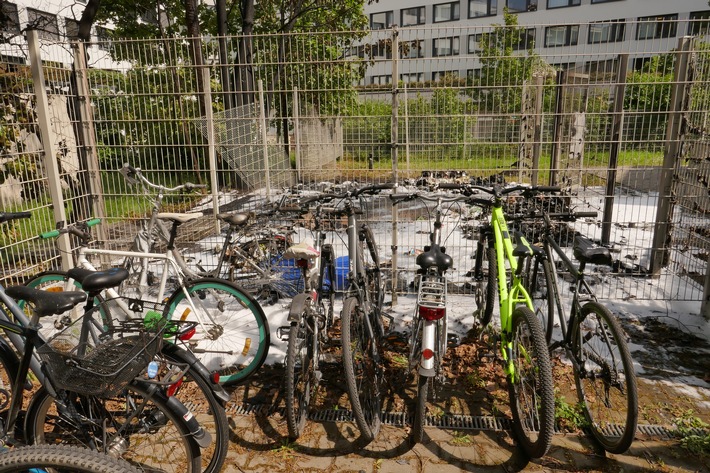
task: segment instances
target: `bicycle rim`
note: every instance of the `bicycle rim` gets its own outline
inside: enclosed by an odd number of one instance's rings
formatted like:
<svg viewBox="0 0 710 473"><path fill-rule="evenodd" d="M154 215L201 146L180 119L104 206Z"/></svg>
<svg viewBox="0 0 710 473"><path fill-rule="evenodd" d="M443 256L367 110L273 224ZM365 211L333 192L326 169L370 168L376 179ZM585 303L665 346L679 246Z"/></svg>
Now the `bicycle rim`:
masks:
<svg viewBox="0 0 710 473"><path fill-rule="evenodd" d="M298 323L292 323L289 332L286 366L286 408L289 437L294 440L301 436L307 419L308 407L310 402L312 391L315 387L315 376L313 370L313 352L312 348L313 338L313 331L307 326L308 322L305 312Z"/></svg>
<svg viewBox="0 0 710 473"><path fill-rule="evenodd" d="M220 382L226 385L231 385L246 379L262 365L267 356L270 342L270 334L268 324L262 308L255 299L232 283L214 279L200 279L187 284L183 290L176 291L167 303L164 314L167 319L198 321L197 333L188 343L191 350L210 371L218 371L220 375ZM194 305L195 312L189 302Z"/></svg>
<svg viewBox="0 0 710 473"><path fill-rule="evenodd" d="M79 445L116 455L148 471L166 473L196 473L200 471L200 449L192 439L180 415L175 412L158 396L151 396L139 385L133 384L126 388L126 393L107 399L82 396L67 392L68 401L76 413L72 414L66 409L59 408L55 401L43 388L36 393L27 414L26 431L30 444L66 444Z"/></svg>
<svg viewBox="0 0 710 473"><path fill-rule="evenodd" d="M550 360L543 332L531 310L526 307L519 307L514 310L512 317L512 362L514 370L508 377L510 404L513 416L513 429L522 448L530 458L539 458L545 455L551 443L554 425L554 390Z"/></svg>
<svg viewBox="0 0 710 473"><path fill-rule="evenodd" d="M574 374L580 401L585 405L585 414L589 423L588 429L604 449L612 453L622 453L628 449L633 440L638 420L638 396L634 369L623 332L616 319L607 308L595 302L589 302L582 307L578 324L574 329L573 348L579 367Z"/></svg>
<svg viewBox="0 0 710 473"><path fill-rule="evenodd" d="M541 326L545 334L546 343L549 345L552 337L555 313L555 302L552 287L554 274L549 260L542 258L528 258L526 271L524 275L523 285L527 290L533 305L533 311Z"/></svg>
<svg viewBox="0 0 710 473"><path fill-rule="evenodd" d="M94 451L83 448L64 445L35 445L17 448L4 452L0 456L0 472L7 473L45 472L54 473L138 473L142 471L122 460Z"/></svg>
<svg viewBox="0 0 710 473"><path fill-rule="evenodd" d="M379 431L381 422L380 375L380 361L377 357L377 349L365 314L356 298L350 297L344 301L341 319L342 325L342 353L347 387L353 414L363 439L367 441L373 440Z"/></svg>

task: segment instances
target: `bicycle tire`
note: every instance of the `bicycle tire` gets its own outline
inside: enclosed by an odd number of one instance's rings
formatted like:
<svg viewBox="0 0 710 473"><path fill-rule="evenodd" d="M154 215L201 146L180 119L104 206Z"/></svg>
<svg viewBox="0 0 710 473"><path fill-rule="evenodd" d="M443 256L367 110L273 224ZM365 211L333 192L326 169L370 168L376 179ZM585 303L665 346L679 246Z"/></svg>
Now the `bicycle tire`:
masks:
<svg viewBox="0 0 710 473"><path fill-rule="evenodd" d="M299 438L303 431L307 419L312 390L315 386L315 378L313 358L313 330L307 325L313 322L313 317L308 314L308 309L305 309L299 318L299 322L292 322L290 327L286 360L286 414L289 439L294 440Z"/></svg>
<svg viewBox="0 0 710 473"><path fill-rule="evenodd" d="M585 415L589 423L588 429L599 444L608 452L617 454L625 452L633 441L638 421L638 396L636 380L632 359L628 349L624 333L614 315L604 306L593 300L583 306L573 329L572 351L580 368L574 370L575 379L579 400L583 403Z"/></svg>
<svg viewBox="0 0 710 473"><path fill-rule="evenodd" d="M261 367L268 354L270 342L270 332L268 323L262 307L252 296L232 282L211 278L192 280L172 294L166 304L163 315L167 319L179 319L196 320L200 322L197 327L198 333L189 341L191 350L209 371L218 371L220 375L219 382L227 386L244 381ZM190 306L190 300L201 313L196 317Z"/></svg>
<svg viewBox="0 0 710 473"><path fill-rule="evenodd" d="M491 322L498 293L497 280L497 269L495 265L496 258L495 249L483 245L481 249L482 253L480 280L476 281L476 286L474 296L478 308L474 312L474 318L477 319L481 327L485 327Z"/></svg>
<svg viewBox="0 0 710 473"><path fill-rule="evenodd" d="M105 453L118 454L124 459L149 471L183 473L196 473L201 471L201 453L181 415L171 409L161 392L149 394L143 386L135 382L126 387L125 393L109 399L82 396L65 391L67 408L61 410L45 388L40 388L33 397L26 414L25 429L27 444L53 444L60 443L92 447Z"/></svg>
<svg viewBox="0 0 710 473"><path fill-rule="evenodd" d="M412 425L411 437L413 442L418 443L422 443L424 439L424 429L426 422L427 403L429 394L429 389L430 385L433 381L432 377L423 376L418 373L417 380L417 395L416 408Z"/></svg>
<svg viewBox="0 0 710 473"><path fill-rule="evenodd" d="M528 292L533 306L533 312L538 319L545 334L546 343L549 347L552 338L555 316L555 296L553 286L554 282L552 278L556 277L549 260L545 256L529 258L526 264L526 269L523 275L522 283Z"/></svg>
<svg viewBox="0 0 710 473"><path fill-rule="evenodd" d="M321 260L320 273L318 283L319 300L324 311L325 323L326 329L332 325L334 316L334 305L336 289L336 275L333 246L329 244L324 244L321 249ZM326 330L320 332L326 335Z"/></svg>
<svg viewBox="0 0 710 473"><path fill-rule="evenodd" d="M0 473L26 473L30 471L50 471L56 473L138 473L142 471L123 460L88 449L65 445L35 445L16 448L3 452L0 456Z"/></svg>
<svg viewBox="0 0 710 473"><path fill-rule="evenodd" d="M362 439L368 442L374 440L378 433L381 425L381 408L379 368L380 361L377 357L376 341L373 337L374 330L368 327L367 315L356 297L349 297L344 302L341 316L342 332L342 354L347 388L353 416L360 431Z"/></svg>
<svg viewBox="0 0 710 473"><path fill-rule="evenodd" d="M19 360L10 347L4 340L0 339L0 418L3 426L7 427L5 422L7 418L7 414L12 400L12 395L19 367Z"/></svg>
<svg viewBox="0 0 710 473"><path fill-rule="evenodd" d="M512 350L510 351L514 368L513 373L508 375L510 405L513 416L513 430L521 447L530 458L540 458L546 454L550 446L553 434L555 409L554 390L550 359L542 328L529 307L519 306L512 313Z"/></svg>

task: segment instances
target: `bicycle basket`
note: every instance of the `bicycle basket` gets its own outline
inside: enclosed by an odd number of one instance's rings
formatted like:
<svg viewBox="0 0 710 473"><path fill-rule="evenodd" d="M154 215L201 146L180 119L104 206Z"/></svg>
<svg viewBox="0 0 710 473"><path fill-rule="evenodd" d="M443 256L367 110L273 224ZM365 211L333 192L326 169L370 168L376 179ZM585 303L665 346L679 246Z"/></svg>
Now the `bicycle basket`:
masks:
<svg viewBox="0 0 710 473"><path fill-rule="evenodd" d="M37 348L37 353L49 369L49 378L55 387L85 395L111 397L118 393L146 368L161 348L165 323L148 323L143 319L129 319L114 323L110 330L101 334L98 339L82 344L78 343L83 319L83 315L49 340L46 344Z"/></svg>

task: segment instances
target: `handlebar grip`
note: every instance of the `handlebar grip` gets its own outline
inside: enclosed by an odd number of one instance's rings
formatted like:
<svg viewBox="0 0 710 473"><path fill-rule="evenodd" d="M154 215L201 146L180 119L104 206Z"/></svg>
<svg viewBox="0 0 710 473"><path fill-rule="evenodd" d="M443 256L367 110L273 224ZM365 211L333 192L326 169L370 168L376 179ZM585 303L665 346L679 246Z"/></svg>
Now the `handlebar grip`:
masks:
<svg viewBox="0 0 710 473"><path fill-rule="evenodd" d="M123 167L127 169L130 173L136 173L137 171L137 169L133 167L133 166L126 162L123 165Z"/></svg>
<svg viewBox="0 0 710 473"><path fill-rule="evenodd" d="M88 227L92 227L102 222L100 218L95 218L85 222Z"/></svg>
<svg viewBox="0 0 710 473"><path fill-rule="evenodd" d="M587 211L583 212L574 212L573 214L575 218L584 218L589 217L594 218L598 216L598 212L594 211Z"/></svg>
<svg viewBox="0 0 710 473"><path fill-rule="evenodd" d="M59 230L53 230L51 231L45 232L40 234L39 237L43 239L48 239L57 237L61 234Z"/></svg>
<svg viewBox="0 0 710 473"><path fill-rule="evenodd" d="M459 183L444 182L446 183L442 183L438 184L438 187L442 189L461 189L465 186Z"/></svg>

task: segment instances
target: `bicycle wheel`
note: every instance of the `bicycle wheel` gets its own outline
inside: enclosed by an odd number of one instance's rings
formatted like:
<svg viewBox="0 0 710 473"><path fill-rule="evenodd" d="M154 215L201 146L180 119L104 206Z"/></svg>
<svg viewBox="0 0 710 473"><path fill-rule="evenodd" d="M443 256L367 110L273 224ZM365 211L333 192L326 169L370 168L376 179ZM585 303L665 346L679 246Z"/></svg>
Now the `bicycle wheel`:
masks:
<svg viewBox="0 0 710 473"><path fill-rule="evenodd" d="M198 374L196 369L191 366L185 374L181 382L168 388L168 392L182 402L197 419L201 427L211 435L212 443L206 448L201 450L202 473L216 473L220 471L227 456L230 431L225 409L215 395L208 381ZM162 355L168 360L178 363L187 362L179 353L182 349L164 344Z"/></svg>
<svg viewBox="0 0 710 473"><path fill-rule="evenodd" d="M80 395L63 391L64 397L61 401L53 399L43 387L34 395L27 412L25 430L28 443L37 444L65 444L80 445L122 458L148 471L175 473L181 472L196 473L201 470L200 448L191 437L187 426L180 415L167 405L165 396L159 393L149 394L144 386L134 383L127 387L124 393L107 399Z"/></svg>
<svg viewBox="0 0 710 473"><path fill-rule="evenodd" d="M0 456L0 473L25 473L29 472L68 473L139 473L143 471L120 459L94 451L83 448L64 445L35 445L17 448L3 452Z"/></svg>
<svg viewBox="0 0 710 473"><path fill-rule="evenodd" d="M0 339L0 420L6 428L5 422L7 418L7 414L11 403L13 390L15 381L19 367L19 360L10 347L3 339Z"/></svg>
<svg viewBox="0 0 710 473"><path fill-rule="evenodd" d="M305 426L311 395L317 384L313 360L314 353L313 348L313 329L309 325L314 322L314 318L308 314L309 310L305 309L299 318L299 322L292 322L290 327L286 360L286 409L289 438L293 440L299 438Z"/></svg>
<svg viewBox="0 0 710 473"><path fill-rule="evenodd" d="M321 262L319 279L318 284L319 299L323 311L325 326L326 328L332 325L334 314L334 304L336 288L336 277L334 257L334 251L331 244L322 245L321 252ZM321 333L325 336L328 336L324 329Z"/></svg>
<svg viewBox="0 0 710 473"><path fill-rule="evenodd" d="M552 269L550 262L546 257L534 257L528 259L523 277L522 283L528 292L533 306L533 312L538 319L545 334L546 343L549 345L552 337L555 315L555 305L554 282L552 278L556 276Z"/></svg>
<svg viewBox="0 0 710 473"><path fill-rule="evenodd" d="M635 373L624 333L615 317L607 308L591 300L583 306L573 329L572 347L578 368L574 372L579 398L585 407L585 414L589 423L589 429L594 437L606 451L617 454L625 452L633 441L638 420L638 397Z"/></svg>
<svg viewBox="0 0 710 473"><path fill-rule="evenodd" d="M262 365L268 353L270 341L270 333L268 323L262 308L254 298L234 284L227 281L209 278L191 281L173 293L167 303L163 315L168 319L199 321L197 334L188 342L191 350L210 371L218 371L220 375L220 382L226 385L232 385L246 379Z"/></svg>
<svg viewBox="0 0 710 473"><path fill-rule="evenodd" d="M527 455L532 458L539 458L545 455L551 443L554 426L554 390L550 360L544 335L538 321L528 307L517 307L512 314L512 355L513 371L508 376L510 403L513 416L513 430L521 446Z"/></svg>
<svg viewBox="0 0 710 473"><path fill-rule="evenodd" d="M476 276L474 295L477 307L474 313L474 318L477 319L481 327L487 326L491 321L496 299L498 294L497 279L497 269L495 265L496 258L495 249L489 248L485 245L481 245L478 250L481 251L481 268L480 276Z"/></svg>
<svg viewBox="0 0 710 473"><path fill-rule="evenodd" d="M369 442L375 438L379 431L381 423L380 374L381 366L378 351L371 322L356 297L349 297L344 302L341 318L342 330L342 354L347 388L353 414L363 439Z"/></svg>
<svg viewBox="0 0 710 473"><path fill-rule="evenodd" d="M377 247L374 238L374 236L369 226L363 224L360 229L359 234L359 240L364 246L358 251L358 255L362 257L367 279L366 283L366 287L370 295L370 300L372 304L372 310L376 317L375 318L378 324L379 336L384 334L381 317L381 313L384 297L384 291Z"/></svg>
<svg viewBox="0 0 710 473"><path fill-rule="evenodd" d="M412 440L416 443L422 443L424 439L424 428L426 421L427 404L430 384L434 381L431 377L423 376L419 373L417 384L417 397L416 408L411 431Z"/></svg>

